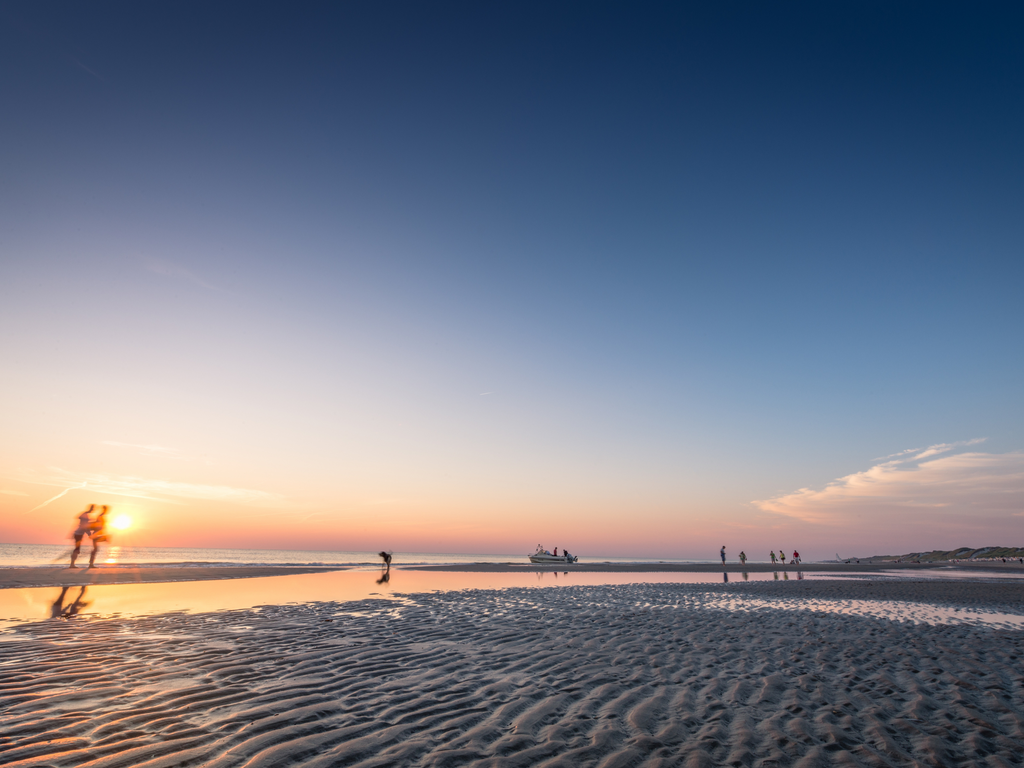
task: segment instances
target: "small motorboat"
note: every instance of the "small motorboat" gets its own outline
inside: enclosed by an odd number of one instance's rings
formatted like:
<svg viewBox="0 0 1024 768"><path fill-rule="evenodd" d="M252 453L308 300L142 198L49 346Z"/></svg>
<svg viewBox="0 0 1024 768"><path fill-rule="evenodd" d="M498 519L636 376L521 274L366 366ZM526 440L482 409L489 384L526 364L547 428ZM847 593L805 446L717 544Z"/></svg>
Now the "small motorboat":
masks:
<svg viewBox="0 0 1024 768"><path fill-rule="evenodd" d="M575 563L578 558L568 553L557 556L552 554L539 545L537 551L528 557L531 563L552 564L562 565Z"/></svg>

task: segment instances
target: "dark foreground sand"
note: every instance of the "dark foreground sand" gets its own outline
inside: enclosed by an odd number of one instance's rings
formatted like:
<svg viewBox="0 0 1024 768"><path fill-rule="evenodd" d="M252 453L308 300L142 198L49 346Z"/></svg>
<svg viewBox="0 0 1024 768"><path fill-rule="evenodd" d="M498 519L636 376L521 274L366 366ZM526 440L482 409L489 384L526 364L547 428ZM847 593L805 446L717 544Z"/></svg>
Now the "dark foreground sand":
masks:
<svg viewBox="0 0 1024 768"><path fill-rule="evenodd" d="M160 767L399 766L1020 766L1024 760L1024 632L974 625L985 610L1024 611L1020 586L999 584L805 581L794 584L651 584L605 587L518 588L410 595L403 599L268 607L247 611L125 619L39 622L0 634L0 762L6 766ZM838 605L897 618L970 605L951 626L823 612Z"/></svg>
<svg viewBox="0 0 1024 768"><path fill-rule="evenodd" d="M155 566L127 566L69 569L65 567L9 568L0 569L0 588L58 587L88 585L198 581L288 575L343 570L343 567L299 566Z"/></svg>

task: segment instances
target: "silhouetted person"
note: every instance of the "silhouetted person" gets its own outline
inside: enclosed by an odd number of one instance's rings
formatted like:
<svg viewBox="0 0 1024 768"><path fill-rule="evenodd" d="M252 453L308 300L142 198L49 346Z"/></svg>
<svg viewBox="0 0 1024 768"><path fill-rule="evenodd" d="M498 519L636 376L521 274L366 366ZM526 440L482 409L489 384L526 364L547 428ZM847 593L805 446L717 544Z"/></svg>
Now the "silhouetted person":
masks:
<svg viewBox="0 0 1024 768"><path fill-rule="evenodd" d="M93 522L91 515L96 506L92 503L85 511L78 516L79 524L72 534L75 544L71 557L70 568L74 569L77 568L76 561L80 553L82 538L91 532Z"/></svg>
<svg viewBox="0 0 1024 768"><path fill-rule="evenodd" d="M726 563L726 549L724 545L723 544L720 551L720 555L723 565Z"/></svg>
<svg viewBox="0 0 1024 768"><path fill-rule="evenodd" d="M382 551L378 553L382 560L382 572L381 577L377 580L377 584L382 584L390 581L390 567L392 560L392 554L385 551Z"/></svg>
<svg viewBox="0 0 1024 768"><path fill-rule="evenodd" d="M93 521L89 533L92 540L93 548L90 554L89 568L95 568L95 560L99 548L99 544L107 541L108 537L106 534L106 517L109 511L108 505L103 505L100 512Z"/></svg>

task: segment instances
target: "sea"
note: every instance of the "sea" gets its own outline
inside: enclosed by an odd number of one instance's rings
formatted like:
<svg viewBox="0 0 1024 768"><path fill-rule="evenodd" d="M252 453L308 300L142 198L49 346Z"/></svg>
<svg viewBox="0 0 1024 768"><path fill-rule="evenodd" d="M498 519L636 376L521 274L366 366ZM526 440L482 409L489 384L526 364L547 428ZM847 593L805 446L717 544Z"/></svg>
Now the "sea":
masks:
<svg viewBox="0 0 1024 768"><path fill-rule="evenodd" d="M377 552L298 550L271 550L253 549L140 547L115 545L101 550L99 561L106 567L121 565L136 567L176 565L201 567L208 566L343 566L359 567L380 566L381 560ZM43 567L67 563L71 552L70 545L0 544L0 568ZM451 565L485 563L528 563L527 554L482 554L393 552L393 566L428 565ZM662 563L700 563L716 561L691 561L626 557L579 555L579 563L657 564ZM87 544L82 550L86 559L90 548Z"/></svg>

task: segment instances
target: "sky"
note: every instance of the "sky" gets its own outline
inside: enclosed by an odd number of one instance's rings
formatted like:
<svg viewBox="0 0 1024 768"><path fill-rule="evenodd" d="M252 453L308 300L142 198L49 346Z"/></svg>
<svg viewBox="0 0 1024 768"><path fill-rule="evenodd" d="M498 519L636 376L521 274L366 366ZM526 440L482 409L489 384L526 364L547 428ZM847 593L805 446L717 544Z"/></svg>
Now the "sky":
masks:
<svg viewBox="0 0 1024 768"><path fill-rule="evenodd" d="M778 547L813 559L1024 543L1024 44L1024 9L1013 3L256 3L29 2L0 5L0 542L63 543L86 503L107 504L134 522L119 540L136 545L527 554L539 543L580 554L713 559L721 545L759 560Z"/></svg>

